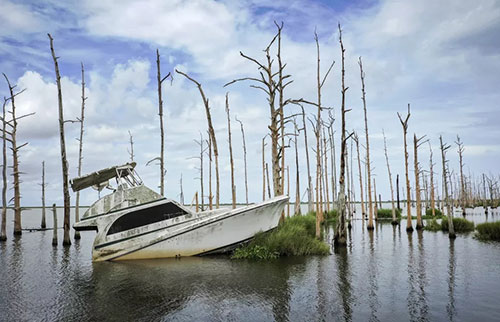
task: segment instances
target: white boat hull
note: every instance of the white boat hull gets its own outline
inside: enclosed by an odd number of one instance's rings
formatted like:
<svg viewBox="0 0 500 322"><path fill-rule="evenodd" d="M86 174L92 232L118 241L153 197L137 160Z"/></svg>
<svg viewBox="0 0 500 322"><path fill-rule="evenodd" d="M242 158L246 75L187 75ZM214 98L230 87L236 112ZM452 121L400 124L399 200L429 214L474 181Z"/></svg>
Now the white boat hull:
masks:
<svg viewBox="0 0 500 322"><path fill-rule="evenodd" d="M141 228L117 234L105 235L112 222L107 222L105 227L101 227L94 243L93 254L93 261L147 259L200 255L224 250L250 239L258 232L271 230L278 225L280 216L289 197L280 196L261 203L235 209L221 210L189 214L180 218L172 219L167 222L157 223ZM119 217L114 214L113 221Z"/></svg>

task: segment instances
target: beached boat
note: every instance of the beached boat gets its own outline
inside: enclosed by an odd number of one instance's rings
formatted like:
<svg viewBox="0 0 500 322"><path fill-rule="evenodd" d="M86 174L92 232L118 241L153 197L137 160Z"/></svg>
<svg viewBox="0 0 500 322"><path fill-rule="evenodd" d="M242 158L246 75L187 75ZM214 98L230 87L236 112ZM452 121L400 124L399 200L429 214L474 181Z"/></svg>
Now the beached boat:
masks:
<svg viewBox="0 0 500 322"><path fill-rule="evenodd" d="M162 196L145 186L135 170L135 162L109 168L71 180L72 190L78 191L92 186L99 189L109 187L108 180L115 179L117 185L113 192L99 199L85 212L80 221L73 225L75 230L96 230L97 234L94 241L92 257L94 261L162 258L210 254L229 251L238 245L251 239L257 232L271 230L278 225L280 215L288 199L288 196L279 196L263 202L233 209L225 208L196 212L185 206Z"/></svg>

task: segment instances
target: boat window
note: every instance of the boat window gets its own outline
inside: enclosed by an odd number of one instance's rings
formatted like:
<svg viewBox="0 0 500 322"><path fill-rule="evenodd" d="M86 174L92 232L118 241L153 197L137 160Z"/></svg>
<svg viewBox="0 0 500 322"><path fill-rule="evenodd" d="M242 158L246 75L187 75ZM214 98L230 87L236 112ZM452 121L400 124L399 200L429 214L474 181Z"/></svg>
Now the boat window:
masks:
<svg viewBox="0 0 500 322"><path fill-rule="evenodd" d="M159 205L130 212L117 219L111 226L107 233L109 235L131 229L162 221L187 214L187 212L173 203L170 202Z"/></svg>

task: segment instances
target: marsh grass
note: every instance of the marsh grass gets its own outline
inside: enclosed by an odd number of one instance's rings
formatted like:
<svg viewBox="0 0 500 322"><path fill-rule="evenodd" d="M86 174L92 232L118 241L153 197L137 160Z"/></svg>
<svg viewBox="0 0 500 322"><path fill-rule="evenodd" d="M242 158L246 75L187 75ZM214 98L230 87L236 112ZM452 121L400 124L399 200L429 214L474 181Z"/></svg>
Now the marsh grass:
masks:
<svg viewBox="0 0 500 322"><path fill-rule="evenodd" d="M280 256L322 255L329 254L330 248L326 243L315 238L315 223L317 218L312 214L301 216L296 216L288 218L276 229L270 232L256 234L253 240L245 246L238 248L233 252L232 259L241 259L264 260L274 259Z"/></svg>
<svg viewBox="0 0 500 322"><path fill-rule="evenodd" d="M388 219L392 220L392 209L388 209L384 208L385 209L378 209L377 212L378 219L382 219L384 220ZM396 208L395 210L396 212L396 216L397 220L400 220L401 218L401 210Z"/></svg>
<svg viewBox="0 0 500 322"><path fill-rule="evenodd" d="M429 221L427 221L425 227L424 225L424 230L431 231L432 231L436 232L441 230L441 225L435 218L431 220Z"/></svg>
<svg viewBox="0 0 500 322"><path fill-rule="evenodd" d="M443 215L441 211L442 210L440 210L436 208L435 209L435 214L436 218L440 218L444 216ZM433 218L432 213L432 209L430 208L426 210L426 212L425 217L429 217L429 219L431 219Z"/></svg>
<svg viewBox="0 0 500 322"><path fill-rule="evenodd" d="M474 223L463 218L453 218L453 224L455 231L459 233L463 232L467 232L474 231L475 227ZM446 231L448 231L448 221L447 217L443 217L441 221L441 230Z"/></svg>
<svg viewBox="0 0 500 322"><path fill-rule="evenodd" d="M477 228L477 237L482 240L489 240L500 241L500 221L495 222L483 223L477 225L476 230Z"/></svg>

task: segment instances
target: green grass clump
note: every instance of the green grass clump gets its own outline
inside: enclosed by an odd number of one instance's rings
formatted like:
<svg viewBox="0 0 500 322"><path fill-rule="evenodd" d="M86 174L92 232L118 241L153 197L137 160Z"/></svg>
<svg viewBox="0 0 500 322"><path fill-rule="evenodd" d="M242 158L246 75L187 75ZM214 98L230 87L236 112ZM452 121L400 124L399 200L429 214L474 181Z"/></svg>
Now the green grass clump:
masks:
<svg viewBox="0 0 500 322"><path fill-rule="evenodd" d="M476 228L477 228L477 237L480 239L485 240L489 240L500 241L500 221L496 221L498 222L493 222L478 224Z"/></svg>
<svg viewBox="0 0 500 322"><path fill-rule="evenodd" d="M338 218L338 213L336 209L334 209L324 213L324 215L325 223L330 224L336 222L336 221Z"/></svg>
<svg viewBox="0 0 500 322"><path fill-rule="evenodd" d="M456 217L458 218L453 218L453 225L455 232L459 233L462 232L467 232L474 231L475 227L474 223L463 218L460 218ZM448 218L444 217L441 222L441 230L446 231L448 231Z"/></svg>
<svg viewBox="0 0 500 322"><path fill-rule="evenodd" d="M431 222L427 221L427 222L425 226L424 225L424 230L431 231L435 231L433 232L439 231L442 229L441 224L439 224L435 218L430 221Z"/></svg>
<svg viewBox="0 0 500 322"><path fill-rule="evenodd" d="M253 240L247 245L239 248L235 250L231 258L236 259L242 259L265 260L272 259L283 256L320 255L324 255L329 254L330 247L325 243L315 238L315 228L316 218L312 215L305 215L303 216L295 216L287 219L276 229L270 232L256 234Z"/></svg>
<svg viewBox="0 0 500 322"><path fill-rule="evenodd" d="M429 219L433 218L432 213L432 209L430 208L426 210L426 212L425 217L429 217ZM443 216L442 211L436 208L435 209L435 215L438 219L439 218Z"/></svg>
<svg viewBox="0 0 500 322"><path fill-rule="evenodd" d="M392 209L378 209L377 212L378 219L392 219ZM396 212L396 217L399 221L401 218L401 210L396 208L395 210Z"/></svg>

